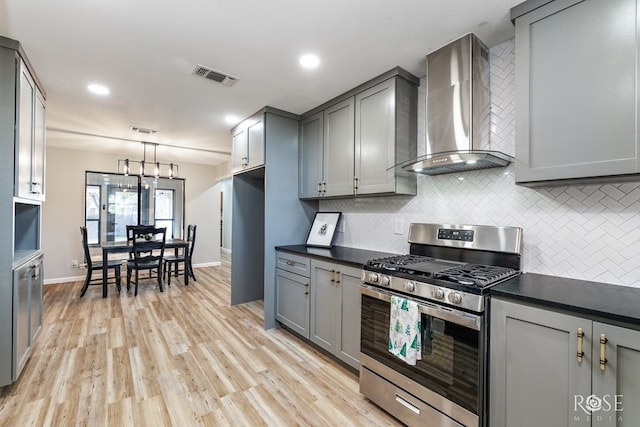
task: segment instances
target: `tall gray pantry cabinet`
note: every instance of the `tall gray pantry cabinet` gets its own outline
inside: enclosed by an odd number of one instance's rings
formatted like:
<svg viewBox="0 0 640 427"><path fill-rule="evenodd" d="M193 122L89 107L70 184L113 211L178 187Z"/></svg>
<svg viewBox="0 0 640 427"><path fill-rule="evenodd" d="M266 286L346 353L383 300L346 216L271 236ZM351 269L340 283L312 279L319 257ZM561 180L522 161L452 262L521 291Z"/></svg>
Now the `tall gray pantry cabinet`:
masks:
<svg viewBox="0 0 640 427"><path fill-rule="evenodd" d="M232 138L245 133L252 142L260 141L261 147L252 151L263 153L263 163L241 166L232 176L232 252L231 275L231 305L239 304L260 299L264 299L264 325L267 330L276 326L275 276L276 260L275 246L304 242L319 204L315 201L298 200L298 116L275 108L266 107L231 129ZM244 143L235 145L239 147L244 147Z"/></svg>
<svg viewBox="0 0 640 427"><path fill-rule="evenodd" d="M41 252L41 204L45 197L45 99L44 92L19 42L0 36L0 181L6 184L0 187L0 230L4 238L0 240L0 328L0 387L16 381L28 359L35 339L42 325L43 256Z"/></svg>

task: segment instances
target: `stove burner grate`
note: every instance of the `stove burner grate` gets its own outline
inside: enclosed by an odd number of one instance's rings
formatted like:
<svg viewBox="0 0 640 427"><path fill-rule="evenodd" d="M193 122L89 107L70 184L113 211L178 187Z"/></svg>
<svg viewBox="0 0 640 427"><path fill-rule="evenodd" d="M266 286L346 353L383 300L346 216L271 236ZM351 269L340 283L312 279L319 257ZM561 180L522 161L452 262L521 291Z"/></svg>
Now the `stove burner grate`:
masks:
<svg viewBox="0 0 640 427"><path fill-rule="evenodd" d="M465 264L465 265L444 270L436 273L435 277L441 279L456 282L467 285L472 285L482 287L489 285L507 278L515 276L519 274L518 270L497 266L492 266L476 264Z"/></svg>

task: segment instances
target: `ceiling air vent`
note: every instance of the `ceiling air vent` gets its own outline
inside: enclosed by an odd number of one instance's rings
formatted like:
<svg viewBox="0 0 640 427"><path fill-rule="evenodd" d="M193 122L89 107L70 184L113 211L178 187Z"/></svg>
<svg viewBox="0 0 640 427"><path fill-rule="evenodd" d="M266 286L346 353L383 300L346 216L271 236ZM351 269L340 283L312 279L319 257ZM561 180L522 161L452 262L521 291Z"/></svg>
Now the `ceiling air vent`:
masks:
<svg viewBox="0 0 640 427"><path fill-rule="evenodd" d="M134 132L146 134L155 134L159 132L156 130L145 128L133 126L130 126L129 129Z"/></svg>
<svg viewBox="0 0 640 427"><path fill-rule="evenodd" d="M197 65L193 73L195 76L200 77L211 80L222 84L226 86L232 86L237 82L238 78L219 71L217 71L202 65Z"/></svg>

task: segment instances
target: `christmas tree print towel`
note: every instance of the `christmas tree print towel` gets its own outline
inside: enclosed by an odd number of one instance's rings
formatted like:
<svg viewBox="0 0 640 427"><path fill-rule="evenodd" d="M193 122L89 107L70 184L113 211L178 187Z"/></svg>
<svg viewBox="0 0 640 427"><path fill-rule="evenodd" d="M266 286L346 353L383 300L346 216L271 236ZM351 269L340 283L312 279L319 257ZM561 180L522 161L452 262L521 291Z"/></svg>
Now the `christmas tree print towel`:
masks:
<svg viewBox="0 0 640 427"><path fill-rule="evenodd" d="M394 296L391 296L391 302L389 340L389 351L396 356L410 365L415 365L417 360L421 360L421 336L420 332L421 328L420 321L421 318L417 302Z"/></svg>

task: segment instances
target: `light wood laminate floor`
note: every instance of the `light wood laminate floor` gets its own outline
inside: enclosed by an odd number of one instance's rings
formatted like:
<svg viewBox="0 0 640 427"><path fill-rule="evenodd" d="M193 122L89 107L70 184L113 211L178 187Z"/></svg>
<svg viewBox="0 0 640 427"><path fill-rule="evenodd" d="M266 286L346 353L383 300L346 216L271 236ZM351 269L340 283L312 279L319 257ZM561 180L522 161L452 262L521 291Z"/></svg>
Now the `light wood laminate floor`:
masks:
<svg viewBox="0 0 640 427"><path fill-rule="evenodd" d="M0 390L0 426L226 426L281 426L300 425L323 426L383 426L400 424L359 394L356 375L283 329L263 330L263 306L261 301L230 307L230 273L227 262L222 266L196 269L197 281L184 288L181 278L172 280L172 285L161 294L153 283L141 283L138 297L124 287L121 295L110 285L108 298L102 299L100 286L91 286L84 298L78 298L82 282L47 285L44 291L44 324L19 381Z"/></svg>

